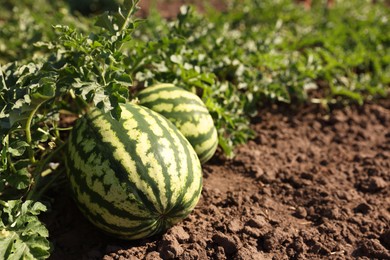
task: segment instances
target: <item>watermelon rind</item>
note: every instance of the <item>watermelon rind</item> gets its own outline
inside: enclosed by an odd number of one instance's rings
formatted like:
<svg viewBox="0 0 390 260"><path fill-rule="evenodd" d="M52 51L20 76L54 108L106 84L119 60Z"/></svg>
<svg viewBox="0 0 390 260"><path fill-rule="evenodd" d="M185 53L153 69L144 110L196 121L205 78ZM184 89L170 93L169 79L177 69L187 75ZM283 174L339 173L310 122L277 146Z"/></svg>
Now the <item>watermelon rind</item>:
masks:
<svg viewBox="0 0 390 260"><path fill-rule="evenodd" d="M140 105L145 106L161 114L173 123L189 141L195 150L202 164L203 164L212 158L218 146L218 134L213 119L204 103L197 95L182 88L177 87L173 84L167 83L163 83L148 87L138 93L137 97Z"/></svg>
<svg viewBox="0 0 390 260"><path fill-rule="evenodd" d="M67 174L74 197L82 213L96 226L105 232L117 237L130 240L148 237L161 233L187 216L195 207L199 199L202 188L202 175L200 162L193 148L176 127L164 117L149 109L138 105L128 103L121 106L122 111L121 120L116 120L108 113L103 113L99 108L93 108L77 121L71 132L68 143Z"/></svg>

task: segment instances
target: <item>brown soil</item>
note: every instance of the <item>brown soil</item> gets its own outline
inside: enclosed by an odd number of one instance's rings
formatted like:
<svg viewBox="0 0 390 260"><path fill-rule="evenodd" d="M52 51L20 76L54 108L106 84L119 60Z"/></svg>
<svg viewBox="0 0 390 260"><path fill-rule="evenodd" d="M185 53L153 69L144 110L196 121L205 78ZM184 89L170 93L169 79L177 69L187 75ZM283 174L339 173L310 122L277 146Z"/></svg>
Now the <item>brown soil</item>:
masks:
<svg viewBox="0 0 390 260"><path fill-rule="evenodd" d="M204 166L204 188L201 201L190 216L161 236L135 241L116 240L101 233L83 218L68 195L59 193L47 223L55 249L52 255L53 259L212 259L390 259L390 100L385 100L378 104L368 104L364 106L339 109L329 112L313 105L294 109L274 106L261 110L251 125L257 134L255 139L237 149L234 160L227 160L218 154Z"/></svg>

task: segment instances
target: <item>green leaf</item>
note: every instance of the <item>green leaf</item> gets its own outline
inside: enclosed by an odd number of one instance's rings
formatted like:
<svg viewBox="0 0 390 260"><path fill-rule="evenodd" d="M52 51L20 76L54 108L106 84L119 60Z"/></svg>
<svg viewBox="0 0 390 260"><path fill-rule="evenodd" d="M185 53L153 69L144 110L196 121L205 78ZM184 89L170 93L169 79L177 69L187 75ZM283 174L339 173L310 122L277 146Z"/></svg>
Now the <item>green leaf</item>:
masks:
<svg viewBox="0 0 390 260"><path fill-rule="evenodd" d="M9 146L8 151L12 156L19 156L23 155L26 149L29 145L29 144L24 141L19 141L19 140L10 144L10 148Z"/></svg>
<svg viewBox="0 0 390 260"><path fill-rule="evenodd" d="M8 176L6 176L6 179L9 185L17 189L18 190L22 190L28 188L30 184L31 180L31 175L28 171L26 167L24 168L19 169L15 172L13 172Z"/></svg>
<svg viewBox="0 0 390 260"><path fill-rule="evenodd" d="M1 216L0 223L0 259L45 259L49 257L50 253L50 242L47 240L48 232L46 228L39 220L37 216L42 212L46 211L46 207L40 202L27 201L23 202L19 200L12 200L8 201L0 201Z"/></svg>
<svg viewBox="0 0 390 260"><path fill-rule="evenodd" d="M36 92L31 94L31 97L34 104L40 104L44 102L49 99L54 97L56 93L55 94L56 90L55 82L53 82L53 79L49 79L45 78L46 79L41 79L41 85L36 91Z"/></svg>
<svg viewBox="0 0 390 260"><path fill-rule="evenodd" d="M98 17L97 21L95 22L95 26L97 26L103 28L107 30L111 33L114 34L115 32L115 30L109 15L108 12L106 12Z"/></svg>
<svg viewBox="0 0 390 260"><path fill-rule="evenodd" d="M128 87L132 86L132 82L133 83L130 75L122 74L118 76L113 80L118 83L119 83L124 86Z"/></svg>

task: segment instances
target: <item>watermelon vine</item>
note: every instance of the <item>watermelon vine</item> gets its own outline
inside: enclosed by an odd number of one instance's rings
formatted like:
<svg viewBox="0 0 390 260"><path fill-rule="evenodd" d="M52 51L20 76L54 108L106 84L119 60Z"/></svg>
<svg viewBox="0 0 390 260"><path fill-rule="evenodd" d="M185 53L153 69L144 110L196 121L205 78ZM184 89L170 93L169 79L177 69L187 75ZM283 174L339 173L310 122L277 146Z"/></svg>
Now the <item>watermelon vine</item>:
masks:
<svg viewBox="0 0 390 260"><path fill-rule="evenodd" d="M47 258L49 251L48 232L35 216L40 211L46 211L46 206L34 202L38 200L48 203L42 195L51 185L67 185L63 168L68 136L74 121L85 112L87 106L95 106L118 120L121 114L121 104L129 100L129 88L132 84L129 65L125 63L128 54L119 50L131 39L131 34L138 22L132 18L137 9L137 1L124 1L122 8L115 14L104 13L96 20L97 30L87 35L71 27L59 25L53 28L58 37L55 41L37 43L41 48L47 50L50 55L45 55L27 64L9 63L1 67L1 97L2 107L0 116L1 152L1 206L2 212L10 212L8 216L3 213L0 223L2 230L0 256L7 258L17 257L26 258ZM35 233L25 233L22 229L15 231L14 226L24 222L27 217L42 230L37 245L27 242L36 237ZM15 215L11 213L32 205L40 206L38 210ZM41 247L45 254L34 249L36 247ZM12 234L20 234L14 239L9 239ZM30 250L19 251L22 246Z"/></svg>

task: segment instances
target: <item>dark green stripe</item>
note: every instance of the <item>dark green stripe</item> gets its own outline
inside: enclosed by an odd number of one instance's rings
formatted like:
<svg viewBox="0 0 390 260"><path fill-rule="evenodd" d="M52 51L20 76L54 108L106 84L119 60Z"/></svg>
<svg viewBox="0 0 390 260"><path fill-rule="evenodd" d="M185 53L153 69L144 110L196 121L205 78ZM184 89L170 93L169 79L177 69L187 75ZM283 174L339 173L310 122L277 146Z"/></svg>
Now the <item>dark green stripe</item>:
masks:
<svg viewBox="0 0 390 260"><path fill-rule="evenodd" d="M162 163L163 157L159 152L158 145L158 141L159 137L156 136L151 130L149 121L147 120L148 116L152 117L158 122L158 118L153 114L149 113L150 110L147 110L141 107L135 107L131 105L125 107L133 114L134 118L133 120L137 121L139 128L142 132L147 134L149 140L151 145L147 151L147 153L152 153L155 158L159 164L162 168L162 173L163 177L167 171L166 164ZM140 164L141 164L143 169L147 169L144 173L147 183L151 183L154 185L150 185L156 198L162 209L165 207L162 204L160 192L164 192L158 188L158 184L156 180L152 178L149 174L151 170L150 166L144 165L138 155L136 155L135 161ZM142 109L148 113L147 118L139 112ZM163 134L164 137L168 136L168 134ZM136 153L135 149L132 153Z"/></svg>
<svg viewBox="0 0 390 260"><path fill-rule="evenodd" d="M127 131L123 126L123 120L117 121L107 114L105 115L101 115L103 119L109 122L110 128L117 136L120 141L124 144L125 149L131 156L135 162L137 173L143 181L144 181L151 187L154 194L159 201L159 193L156 181L148 175L148 167L145 166L136 152L136 141L129 138ZM101 142L98 143L102 146L99 147L102 151L103 158L107 158L110 162L111 167L120 181L126 183L126 186L129 192L133 193L140 200L141 200L150 212L158 212L152 201L150 201L144 191L137 188L134 182L129 179L129 175L123 165L113 156L113 152L116 148L110 143ZM137 109L136 109L131 106L125 106L133 115ZM98 140L102 140L102 136L99 130L94 131L97 136ZM91 119L91 129L94 129L99 126L93 123L94 119ZM135 115L134 118L139 124L139 128L142 132L144 130ZM161 204L161 201L158 202Z"/></svg>
<svg viewBox="0 0 390 260"><path fill-rule="evenodd" d="M214 126L212 126L207 133L201 134L200 134L197 136L187 135L186 137L193 146L200 144L201 144L206 141L210 140L216 130Z"/></svg>
<svg viewBox="0 0 390 260"><path fill-rule="evenodd" d="M190 204L196 199L199 199L199 196L202 190L202 185L199 185L199 186L198 190L194 193L190 200L186 203L177 204L171 211L170 217L175 218L184 218L190 214L193 209L194 208L189 208Z"/></svg>
<svg viewBox="0 0 390 260"><path fill-rule="evenodd" d="M108 202L105 197L103 197L99 194L90 188L87 183L85 178L82 177L83 174L78 174L79 170L74 168L75 163L72 158L68 158L68 168L70 172L74 172L76 174L72 174L72 176L82 192L86 193L90 198L91 202L95 203L102 207L106 209L110 214L133 220L145 220L145 217L141 217L133 214L130 212L114 207L112 203ZM144 207L144 205L138 201L132 200L128 197L127 203L137 204L137 206L140 210L147 211ZM76 189L72 189L76 197L80 195L76 191ZM150 214L150 219L153 219L153 213Z"/></svg>
<svg viewBox="0 0 390 260"><path fill-rule="evenodd" d="M200 154L197 156L200 158L201 162L204 162L211 158L211 157L214 153L218 145L218 139L211 147Z"/></svg>
<svg viewBox="0 0 390 260"><path fill-rule="evenodd" d="M184 216L188 215L189 213L192 209L189 209L190 204L196 199L199 200L203 185L202 180L203 182L203 178L201 174L200 177L201 178L200 183L198 189L188 201L187 203L184 203L182 208L181 211L177 211L178 215L175 215L175 217ZM182 213L180 215L180 212L184 212ZM184 214L186 215L183 215Z"/></svg>
<svg viewBox="0 0 390 260"><path fill-rule="evenodd" d="M185 185L182 189L179 197L176 204L169 210L169 216L172 216L179 208L183 208L184 205L183 200L185 195L187 191L187 189L194 180L193 169L193 163L197 163L197 162L192 160L194 159L192 158L190 149L192 149L192 147L190 147L185 139L180 139L181 143L183 146L185 150L186 157L188 158L187 169L187 175Z"/></svg>
<svg viewBox="0 0 390 260"><path fill-rule="evenodd" d="M156 116L157 114L151 110L147 109L144 110L151 116L155 118L159 125L162 130L164 138L166 138L171 145L171 149L176 149L176 145L177 145L176 141L172 138L172 135L167 128L163 125L162 120L164 120L171 129L177 136L179 140L184 139L182 138L181 138L178 130L172 124L172 123L162 117ZM161 165L163 169L162 173L164 178L164 182L166 186L165 195L167 197L168 205L167 203L167 208L164 210L167 211L171 206L172 208L172 199L171 184L169 176L171 174L167 171L169 170L163 162ZM163 160L164 154L156 153L155 155L158 160L158 161L162 162ZM176 169L178 172L179 168L180 162L179 158L180 157L175 154L175 162L178 168ZM156 144L158 143L158 139L157 137L154 143ZM144 123L148 124L150 123L146 122Z"/></svg>
<svg viewBox="0 0 390 260"><path fill-rule="evenodd" d="M217 143L214 143L213 145L199 154L198 155L199 158L203 158L205 157L215 149L217 145Z"/></svg>
<svg viewBox="0 0 390 260"><path fill-rule="evenodd" d="M82 141L87 139L94 140L95 140L95 146L96 144L96 136L91 135L91 131L85 131L88 130L88 127L84 128L84 130L81 130L82 126L87 124L85 117L83 117L77 122L73 129L72 135L70 140L77 150L78 154L79 154L80 158L87 158L84 163L89 159L93 152L92 150L90 153L85 153L82 145L81 144L77 144L76 139L77 141L78 136L83 136ZM101 179L101 177L94 175L92 176L91 177L92 181L97 181L95 180ZM109 187L107 187L103 185L104 188L106 193L109 191ZM94 154L98 155L97 153ZM101 181L102 183L103 184L103 181ZM100 151L100 149L97 150ZM96 150L96 146L95 147Z"/></svg>
<svg viewBox="0 0 390 260"><path fill-rule="evenodd" d="M117 236L119 235L125 238L126 238L125 233L131 233L131 236L135 236L146 231L148 229L150 229L150 233L146 236L152 236L150 235L154 233L155 228L152 229L151 226L155 223L156 219L142 221L138 226L130 228L129 227L112 225L113 224L108 223L99 215L92 214L85 205L83 205L79 202L77 200L77 204L80 210L86 217L88 219L93 223L96 225L100 224L102 226L106 227L106 232L108 232L112 234L113 235Z"/></svg>
<svg viewBox="0 0 390 260"><path fill-rule="evenodd" d="M94 139L96 142L96 148L95 153L105 159L109 161L110 167L115 173L120 182L124 182L128 190L126 191L133 193L138 200L131 200L128 198L129 203L138 203L143 206L146 206L143 210L151 212L151 216L154 212L158 212L154 209L154 205L146 199L146 197L142 192L138 190L133 182L129 181L128 175L125 170L120 163L112 158L113 154L112 152L115 148L110 144L102 142L102 137L98 131L92 123L88 120L83 119L76 128L74 133L72 130L72 139L70 140L75 146L77 149L78 145L76 144L77 136L79 134L81 134L77 131L81 128L81 124L87 124L88 131L83 131L83 138ZM78 183L84 182L84 184L80 186L84 189L88 188L91 193L93 193L100 198L99 203L101 203L100 200L105 201L105 198L103 198L88 187L86 182L81 179ZM81 158L89 158L93 152L86 153L81 149L76 150ZM107 209L111 212L110 208L113 209L116 215L123 215L126 211L119 212L114 210L120 210L113 207L112 204L107 204ZM104 176L100 177L102 184ZM95 180L100 178L97 175L94 179ZM75 177L81 177L76 174ZM77 135L73 135L75 132Z"/></svg>

